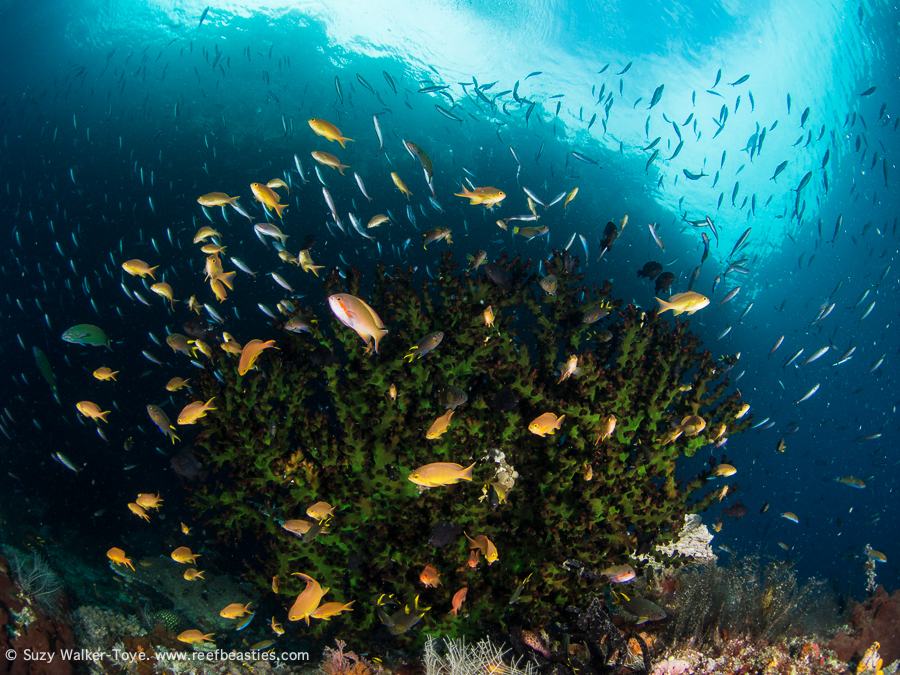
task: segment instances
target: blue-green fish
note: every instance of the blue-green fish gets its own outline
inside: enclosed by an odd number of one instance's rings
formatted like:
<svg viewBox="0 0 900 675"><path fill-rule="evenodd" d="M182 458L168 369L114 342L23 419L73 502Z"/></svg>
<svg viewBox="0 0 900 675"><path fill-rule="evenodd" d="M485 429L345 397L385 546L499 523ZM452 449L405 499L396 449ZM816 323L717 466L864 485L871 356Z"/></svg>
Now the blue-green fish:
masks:
<svg viewBox="0 0 900 675"><path fill-rule="evenodd" d="M56 381L52 368L46 355L42 350L37 347L33 347L33 352L39 370L44 378L49 384L55 400L60 403Z"/></svg>
<svg viewBox="0 0 900 675"><path fill-rule="evenodd" d="M67 329L61 336L64 341L81 345L104 346L112 351L108 337L102 329L96 326L88 324L80 324Z"/></svg>

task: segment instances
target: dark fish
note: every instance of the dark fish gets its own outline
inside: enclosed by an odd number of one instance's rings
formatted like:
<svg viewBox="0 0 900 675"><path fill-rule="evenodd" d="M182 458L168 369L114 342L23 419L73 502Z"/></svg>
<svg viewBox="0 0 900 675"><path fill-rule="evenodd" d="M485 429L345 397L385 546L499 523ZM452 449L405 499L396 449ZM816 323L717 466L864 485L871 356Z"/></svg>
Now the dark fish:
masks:
<svg viewBox="0 0 900 675"><path fill-rule="evenodd" d="M601 240L601 260L606 251L607 251L611 248L618 235L618 230L616 224L609 220L605 227L603 237Z"/></svg>
<svg viewBox="0 0 900 675"><path fill-rule="evenodd" d="M334 81L336 91L342 105L344 102L341 86L338 76L335 76Z"/></svg>
<svg viewBox="0 0 900 675"><path fill-rule="evenodd" d="M651 100L650 104L647 109L652 109L660 101L664 88L664 84L660 84L655 90Z"/></svg>
<svg viewBox="0 0 900 675"><path fill-rule="evenodd" d="M631 61L625 66L623 70L615 74L618 75L622 75L626 73L632 66L633 65L633 61ZM874 92L874 87L873 90Z"/></svg>
<svg viewBox="0 0 900 675"><path fill-rule="evenodd" d="M428 85L430 86L423 87L417 90L417 93L432 93L444 90L450 87L448 85ZM479 89L475 91L480 91Z"/></svg>
<svg viewBox="0 0 900 675"><path fill-rule="evenodd" d="M716 85L717 86L721 79L722 73L722 69L720 68L717 73L715 80L715 82L710 89L714 89Z"/></svg>
<svg viewBox="0 0 900 675"><path fill-rule="evenodd" d="M173 470L177 475L189 481L205 481L209 474L209 470L204 470L203 467L194 455L190 448L186 448L170 458L170 463Z"/></svg>
<svg viewBox="0 0 900 675"><path fill-rule="evenodd" d="M183 324L183 328L186 333L196 339L202 340L207 343L211 342L215 342L220 334L217 325L205 319L195 316L186 320Z"/></svg>
<svg viewBox="0 0 900 675"><path fill-rule="evenodd" d="M468 398L467 394L462 390L453 386L449 386L440 392L440 403L446 408L454 408L467 402Z"/></svg>
<svg viewBox="0 0 900 675"><path fill-rule="evenodd" d="M433 528L429 537L428 542L431 546L438 548L444 548L454 543L463 531L460 526L452 522L443 520L438 522Z"/></svg>
<svg viewBox="0 0 900 675"><path fill-rule="evenodd" d="M383 71L383 75L386 81L395 94L397 94L397 89L395 84L391 76L385 71Z"/></svg>
<svg viewBox="0 0 900 675"><path fill-rule="evenodd" d="M320 368L330 367L336 363L336 359L333 352L325 346L320 345L307 356L312 364Z"/></svg>
<svg viewBox="0 0 900 675"><path fill-rule="evenodd" d="M462 123L463 120L438 104L435 105L436 110L445 117L452 120Z"/></svg>
<svg viewBox="0 0 900 675"><path fill-rule="evenodd" d="M207 16L210 8L208 5L205 10L203 12L201 16L198 24L198 28L200 27Z"/></svg>
<svg viewBox="0 0 900 675"><path fill-rule="evenodd" d="M801 115L801 121L800 128L803 128L807 120L810 113L810 108L808 107L806 108L805 108Z"/></svg>
<svg viewBox="0 0 900 675"><path fill-rule="evenodd" d="M737 521L748 513L747 507L739 500L727 508L722 510L722 514Z"/></svg>
<svg viewBox="0 0 900 675"><path fill-rule="evenodd" d="M872 86L861 93L860 96L868 96L872 94L876 91L877 87L876 86Z"/></svg>
<svg viewBox="0 0 900 675"><path fill-rule="evenodd" d="M588 157L581 153L576 151L572 151L571 153L573 157L583 162L594 165L598 165L599 163L598 161Z"/></svg>
<svg viewBox="0 0 900 675"><path fill-rule="evenodd" d="M749 79L750 75L748 74L743 76L736 81L732 83L729 83L730 86L736 86L741 84L745 82Z"/></svg>
<svg viewBox="0 0 900 675"><path fill-rule="evenodd" d="M675 279L675 275L671 272L664 272L656 278L655 287L655 293L658 295L667 291Z"/></svg>
<svg viewBox="0 0 900 675"><path fill-rule="evenodd" d="M490 396L487 402L488 406L495 412L500 412L504 413L514 411L518 406L519 400L513 391L507 388L502 388Z"/></svg>
<svg viewBox="0 0 900 675"><path fill-rule="evenodd" d="M692 173L685 169L683 169L683 174L690 180L696 181L703 177L709 176L701 170L701 173L697 174Z"/></svg>
<svg viewBox="0 0 900 675"><path fill-rule="evenodd" d="M643 278L654 279L662 273L664 267L659 263L654 261L650 261L644 264L642 269L637 272L638 276Z"/></svg>
<svg viewBox="0 0 900 675"><path fill-rule="evenodd" d="M375 93L373 88L360 74L356 74L357 79L360 83L363 86L373 94Z"/></svg>
<svg viewBox="0 0 900 675"><path fill-rule="evenodd" d="M670 161L674 159L680 152L684 145L684 140L680 141L673 154L672 155L667 161Z"/></svg>
<svg viewBox="0 0 900 675"><path fill-rule="evenodd" d="M511 287L508 275L502 267L494 263L489 263L484 266L484 271L487 277L496 285L503 290L509 290Z"/></svg>
<svg viewBox="0 0 900 675"><path fill-rule="evenodd" d="M533 76L536 76L542 74L542 71L536 71L532 72L523 79L526 80Z"/></svg>
<svg viewBox="0 0 900 675"><path fill-rule="evenodd" d="M741 236L735 245L729 257L733 256L736 252L746 240L750 233L752 228L748 228Z"/></svg>
<svg viewBox="0 0 900 675"><path fill-rule="evenodd" d="M808 184L812 176L812 172L810 170L802 179L796 190L792 190L798 193Z"/></svg>

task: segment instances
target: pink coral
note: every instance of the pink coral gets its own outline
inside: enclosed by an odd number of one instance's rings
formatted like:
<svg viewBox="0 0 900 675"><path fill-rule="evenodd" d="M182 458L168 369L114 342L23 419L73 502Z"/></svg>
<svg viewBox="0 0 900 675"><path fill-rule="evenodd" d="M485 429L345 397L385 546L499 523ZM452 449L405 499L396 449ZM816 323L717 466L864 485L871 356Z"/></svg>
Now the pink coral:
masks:
<svg viewBox="0 0 900 675"><path fill-rule="evenodd" d="M691 666L688 662L678 659L670 658L657 664L652 671L650 675L683 675L691 673Z"/></svg>

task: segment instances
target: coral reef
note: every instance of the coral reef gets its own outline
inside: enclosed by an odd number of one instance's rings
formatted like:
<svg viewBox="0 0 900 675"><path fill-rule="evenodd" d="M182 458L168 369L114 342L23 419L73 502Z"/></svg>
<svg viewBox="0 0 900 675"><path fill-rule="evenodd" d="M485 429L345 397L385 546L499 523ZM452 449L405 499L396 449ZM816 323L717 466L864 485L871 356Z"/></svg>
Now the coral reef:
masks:
<svg viewBox="0 0 900 675"><path fill-rule="evenodd" d="M48 615L57 616L63 612L63 584L59 577L51 568L49 563L37 550L29 554L10 546L3 546L2 551L8 561L17 585L24 594L37 602Z"/></svg>
<svg viewBox="0 0 900 675"><path fill-rule="evenodd" d="M788 637L818 635L835 630L838 613L835 600L822 581L811 580L801 587L797 583L796 574L789 562L776 560L763 563L758 556L735 557L727 568L710 564L694 569L684 568L663 586L672 594L658 600L674 616L666 630L665 637L670 644L702 645L723 647L726 641L741 638L755 645L776 643Z"/></svg>
<svg viewBox="0 0 900 675"><path fill-rule="evenodd" d="M133 570L123 565L110 565L111 570L131 583L137 583L153 589L171 602L175 611L183 615L193 627L209 630L226 630L234 628L234 621L222 618L218 613L228 604L236 602L244 604L257 599L227 576L207 574L202 578L188 581L183 578L185 566L168 558L156 557L135 562ZM178 615L165 611L149 617L149 623L161 623L176 634L182 627Z"/></svg>
<svg viewBox="0 0 900 675"><path fill-rule="evenodd" d="M846 661L862 657L867 649L875 642L881 642L880 654L886 663L891 663L900 658L900 589L889 596L882 585L878 585L874 593L863 602L855 602L848 612L847 627L842 629L828 644L829 648L834 650L840 659Z"/></svg>
<svg viewBox="0 0 900 675"><path fill-rule="evenodd" d="M482 639L474 645L466 645L464 639L444 639L445 654L441 655L439 648L439 640L430 635L426 640L423 659L425 675L482 675L486 673L498 675L532 675L537 671L530 662L526 661L523 668L519 666L521 659L508 662L503 659L508 651L497 647L488 639Z"/></svg>
<svg viewBox="0 0 900 675"><path fill-rule="evenodd" d="M600 569L674 539L687 514L708 508L719 493L706 493L705 474L684 482L675 479L676 460L748 427L751 417L741 418L740 393L727 394L729 381L683 322L669 323L611 298L612 286L584 288L574 257L554 253L544 267L559 280L555 297L539 291L528 261L502 259L485 267L487 276L457 273L449 253L443 255L437 277L416 289L411 270L378 268L373 292L366 299L390 331L371 354L354 331L322 317L311 333L285 332L277 350L266 350L255 370L240 376L236 359L218 349L196 379L195 398L214 399L216 409L202 419L193 451L212 474L207 482L190 484L194 509L229 543L247 538L255 550L246 572L261 588L270 586L273 575L285 596L299 594L303 583L291 573L302 571L331 589L330 601L356 601L352 613L339 619L347 632L385 632L375 606L379 597L399 607L423 607L419 626L453 636L475 633L481 621L504 623L513 613L535 626L547 625L563 607L583 600L595 577L568 573L562 563L573 559L588 569ZM491 541L499 552L499 564L471 564L467 541L459 536L441 548L429 546L428 535L441 520ZM421 491L405 477L432 461L475 465L473 481ZM302 518L307 508L320 500L336 507L327 527L300 538L280 528L281 521ZM451 387L466 394L444 434L430 441L424 433L445 410L440 393ZM359 271L353 268L344 280L334 272L324 279L325 292L361 295ZM541 437L529 431L529 422L549 411L564 418L559 432ZM438 330L445 334L438 347L409 363L403 358L422 337ZM440 574L441 585L424 589L418 575L429 564ZM458 617L447 617L452 595L464 587L469 591ZM579 369L563 382L555 365L577 355ZM682 434L679 425L698 414L707 430ZM496 473L498 451L514 472ZM485 325L487 308L492 308L493 325Z"/></svg>
<svg viewBox="0 0 900 675"><path fill-rule="evenodd" d="M326 647L323 654L323 659L318 668L320 675L381 675L383 667L357 655L352 651L345 651L346 643L341 640L336 640L337 649Z"/></svg>
<svg viewBox="0 0 900 675"><path fill-rule="evenodd" d="M722 652L713 654L694 649L680 649L666 654L657 660L649 675L846 675L848 671L847 664L834 659L817 642L798 640L770 645L760 645L744 639L736 639L728 642Z"/></svg>
<svg viewBox="0 0 900 675"><path fill-rule="evenodd" d="M53 574L38 555L30 556L17 551L12 556L19 556L17 567L24 576L18 578L11 570L12 566L6 558L0 557L0 673L10 672L14 675L72 675L72 664L60 657L60 650L72 648L74 641L73 633L63 621L47 614L38 597L30 593L56 589L52 592L56 597L51 608L58 610L66 605L60 590L48 576ZM26 660L27 653L52 654L55 658L41 661ZM16 656L10 661L7 650L14 650ZM36 569L39 573L35 576L30 576Z"/></svg>

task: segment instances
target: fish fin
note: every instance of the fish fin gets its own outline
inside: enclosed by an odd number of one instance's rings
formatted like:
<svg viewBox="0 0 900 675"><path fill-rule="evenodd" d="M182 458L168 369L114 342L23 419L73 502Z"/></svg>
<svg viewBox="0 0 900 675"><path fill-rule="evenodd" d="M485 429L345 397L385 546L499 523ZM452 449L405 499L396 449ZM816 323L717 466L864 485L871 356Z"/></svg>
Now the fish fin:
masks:
<svg viewBox="0 0 900 675"><path fill-rule="evenodd" d="M272 208L275 210L280 219L283 219L282 213L285 208L287 208L288 204L275 204ZM289 235L285 235L285 237Z"/></svg>
<svg viewBox="0 0 900 675"><path fill-rule="evenodd" d="M662 313L672 308L669 303L657 297L654 297L659 304L659 313Z"/></svg>
<svg viewBox="0 0 900 675"><path fill-rule="evenodd" d="M460 474L460 478L466 480L473 481L473 469L476 463L474 463L468 467Z"/></svg>
<svg viewBox="0 0 900 675"><path fill-rule="evenodd" d="M558 418L556 424L556 428L558 431L561 427L562 422L566 415L564 414Z"/></svg>

